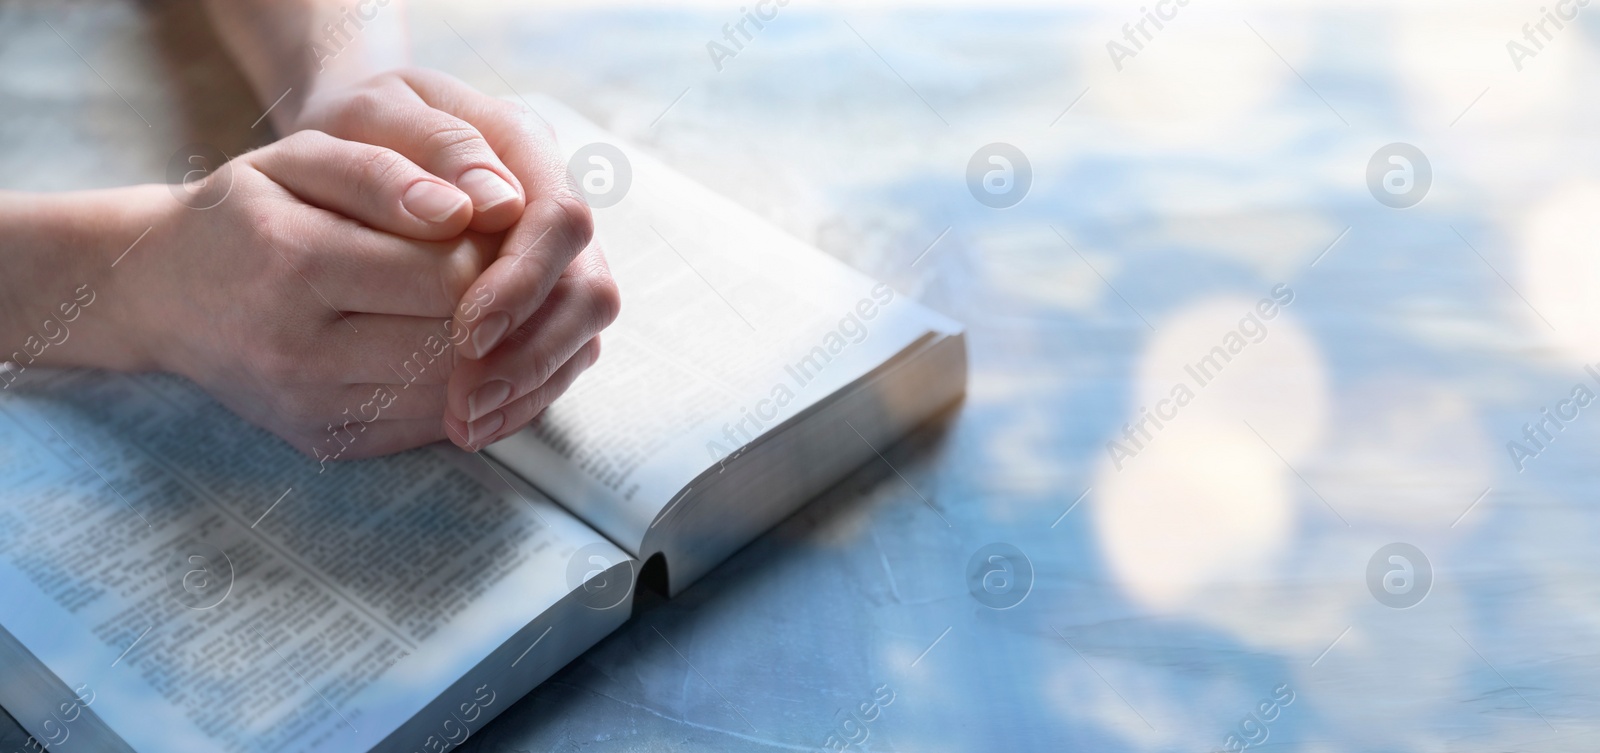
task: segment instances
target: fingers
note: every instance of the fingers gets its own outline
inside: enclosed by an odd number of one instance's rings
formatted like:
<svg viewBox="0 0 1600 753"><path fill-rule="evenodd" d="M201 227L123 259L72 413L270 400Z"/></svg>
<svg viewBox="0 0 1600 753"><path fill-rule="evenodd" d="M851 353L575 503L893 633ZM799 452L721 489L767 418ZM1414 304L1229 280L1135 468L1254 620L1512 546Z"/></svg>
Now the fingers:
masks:
<svg viewBox="0 0 1600 753"><path fill-rule="evenodd" d="M447 241L414 241L365 227L346 217L320 209L298 206L296 211L262 215L256 219L255 233L296 273L286 283L304 294L314 293L330 311L441 318L455 315L458 302L470 294L470 287L498 251L499 238L471 232Z"/></svg>
<svg viewBox="0 0 1600 753"><path fill-rule="evenodd" d="M465 338L465 331L453 320L351 313L323 322L320 329L309 335L297 328L244 344L244 359L259 380L289 395L341 385L391 385L403 390L421 385L447 385L454 365L452 334L457 341Z"/></svg>
<svg viewBox="0 0 1600 753"><path fill-rule="evenodd" d="M451 414L446 415L445 426L448 439L464 449L476 451L525 427L556 399L568 389L578 377L598 360L600 353L600 339L596 337L584 345L546 381L536 389L467 425Z"/></svg>
<svg viewBox="0 0 1600 753"><path fill-rule="evenodd" d="M574 258L574 244L587 243L592 234L586 206L563 199L535 202L506 239L499 254L474 284L496 293L495 301L487 306L481 319L471 326L471 335L462 352L468 358L482 359L502 343L507 335L523 326L544 303L560 278L561 272Z"/></svg>
<svg viewBox="0 0 1600 753"><path fill-rule="evenodd" d="M326 324L318 348L326 354L322 358L324 366L311 366L310 382L385 385L406 389L422 386L447 384L455 367L454 351L458 343L465 340L466 332L453 318L432 318L359 314L348 314Z"/></svg>
<svg viewBox="0 0 1600 753"><path fill-rule="evenodd" d="M470 228L480 232L500 232L510 227L521 215L526 201L522 186L477 128L466 120L429 105L397 75L394 85L362 91L354 95L331 126L343 138L390 148L469 195L472 211Z"/></svg>
<svg viewBox="0 0 1600 753"><path fill-rule="evenodd" d="M343 448L355 443L354 437L366 435L372 427L383 427L401 421L424 421L437 428L444 407L446 389L444 385L413 385L407 388L383 384L364 384L336 387L278 401L268 420L284 424L307 445L322 445L324 454L336 454Z"/></svg>
<svg viewBox="0 0 1600 753"><path fill-rule="evenodd" d="M307 203L337 213L377 229L410 238L441 241L463 233L472 218L472 203L467 194L434 176L396 151L369 144L343 140L315 131L299 131L267 149L250 154L249 159L257 169Z"/></svg>
<svg viewBox="0 0 1600 753"><path fill-rule="evenodd" d="M582 347L591 341L617 317L619 304L611 279L598 255L587 255L575 261L569 274L562 276L540 310L483 360L460 360L451 379L449 409L452 415L466 422L473 422L542 386Z"/></svg>
<svg viewBox="0 0 1600 753"><path fill-rule="evenodd" d="M410 69L400 74L431 107L456 114L475 126L516 175L527 195L527 206L517 224L513 226L500 253L478 281L495 294L494 302L485 307L485 315L471 325L472 335L462 354L470 358L483 358L511 332L521 327L541 306L569 262L588 246L593 236L593 219L586 203L574 185L549 127L534 113L524 113L520 107L488 97L441 73Z"/></svg>

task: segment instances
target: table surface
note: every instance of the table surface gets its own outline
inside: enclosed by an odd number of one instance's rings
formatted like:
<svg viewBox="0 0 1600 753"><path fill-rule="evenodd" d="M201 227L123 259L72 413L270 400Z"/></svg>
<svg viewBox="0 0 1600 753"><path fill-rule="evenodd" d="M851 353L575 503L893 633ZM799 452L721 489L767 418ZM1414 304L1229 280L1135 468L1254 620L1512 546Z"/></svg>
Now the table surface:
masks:
<svg viewBox="0 0 1600 753"><path fill-rule="evenodd" d="M1593 750L1600 741L1600 560L1594 462L1600 422L1583 409L1600 382L1583 364L1600 356L1597 155L1581 124L1594 123L1598 25L1587 15L1556 28L1521 60L1507 52L1538 3L1414 7L1194 3L1141 30L1131 4L1035 10L786 6L718 69L705 48L736 15L731 8L569 10L435 0L411 8L416 58L498 96L547 91L810 242L966 323L972 363L968 396L957 414L889 451L676 599L643 613L497 719L462 750L814 750L835 736L862 750L1221 750L1238 741L1291 750ZM174 148L201 140L233 153L268 140L251 97L190 3L13 1L0 6L0 188L55 190L161 181ZM969 160L996 141L1019 149L1016 207L990 208L969 185ZM1398 141L1421 150L1408 184L1383 149ZM887 690L894 700L856 723L845 712ZM19 748L23 735L7 718L0 749Z"/></svg>

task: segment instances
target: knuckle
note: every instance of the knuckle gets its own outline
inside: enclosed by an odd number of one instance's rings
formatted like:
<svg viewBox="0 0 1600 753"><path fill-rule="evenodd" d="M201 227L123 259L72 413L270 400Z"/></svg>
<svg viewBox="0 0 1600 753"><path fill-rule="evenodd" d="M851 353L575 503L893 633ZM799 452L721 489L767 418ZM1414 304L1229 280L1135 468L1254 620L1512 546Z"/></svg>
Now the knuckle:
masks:
<svg viewBox="0 0 1600 753"><path fill-rule="evenodd" d="M246 344L243 360L258 376L261 381L280 387L295 387L281 394L282 399L300 401L302 408L315 404L314 396L307 389L343 384L344 360L329 357L330 351L316 333L328 328L314 322L286 316L268 326Z"/></svg>
<svg viewBox="0 0 1600 753"><path fill-rule="evenodd" d="M293 337L281 331L275 331L266 336L260 346L254 349L249 359L252 368L267 383L277 385L293 385L307 382L308 373L307 358ZM278 408L282 410L285 406L280 404Z"/></svg>
<svg viewBox="0 0 1600 753"><path fill-rule="evenodd" d="M525 108L504 99L496 98L488 98L486 106L489 114L499 122L515 124L524 118Z"/></svg>
<svg viewBox="0 0 1600 753"><path fill-rule="evenodd" d="M550 122L530 108L507 100L497 100L495 107L497 115L503 118L505 122L516 124L518 130L527 136L540 141L555 142L556 134Z"/></svg>
<svg viewBox="0 0 1600 753"><path fill-rule="evenodd" d="M275 271L274 277L281 279L283 290L294 290L292 283L305 284L299 277L317 279L325 270L325 264L318 254L301 242L291 221L281 213L267 208L253 210L246 220L253 234L266 248L256 247L266 262L266 267Z"/></svg>
<svg viewBox="0 0 1600 753"><path fill-rule="evenodd" d="M435 86L444 86L457 81L455 77L433 68L415 65L408 65L392 69L392 73L406 86L411 89L416 90L416 83L431 84Z"/></svg>
<svg viewBox="0 0 1600 753"><path fill-rule="evenodd" d="M407 162L399 153L383 148L371 148L363 159L350 163L352 184L364 187L377 187L386 186L391 182L405 177L408 166Z"/></svg>
<svg viewBox="0 0 1600 753"><path fill-rule="evenodd" d="M553 142L557 141L557 133L550 122L536 113L533 113L530 118L534 125L538 130L548 141Z"/></svg>
<svg viewBox="0 0 1600 753"><path fill-rule="evenodd" d="M432 154L442 154L459 157L472 156L489 151L486 141L478 130L465 121L448 115L428 134L421 145L422 152Z"/></svg>
<svg viewBox="0 0 1600 753"><path fill-rule="evenodd" d="M622 304L620 290L609 274L588 275L584 281L585 290L594 330L598 331L612 324L620 314Z"/></svg>
<svg viewBox="0 0 1600 753"><path fill-rule="evenodd" d="M444 258L441 272L438 276L438 299L433 302L435 311L441 318L450 316L457 306L466 296L472 284L481 273L479 255L475 247L469 242L463 242L456 245Z"/></svg>
<svg viewBox="0 0 1600 753"><path fill-rule="evenodd" d="M285 297L301 300L307 305L326 306L319 300L311 301L316 295L307 282L326 280L335 264L331 256L317 248L301 242L286 239L281 242L274 242L273 247L286 265L279 275L279 289L285 292Z"/></svg>
<svg viewBox="0 0 1600 753"><path fill-rule="evenodd" d="M598 339L593 339L581 348L572 358L573 369L560 380L551 379L546 381L530 394L528 398L531 417L551 405L563 394L567 391L580 373L592 366L598 354Z"/></svg>
<svg viewBox="0 0 1600 753"><path fill-rule="evenodd" d="M323 132L307 129L303 129L292 133L282 138L275 144L264 148L273 148L300 153L309 149L313 149L320 145L329 137Z"/></svg>
<svg viewBox="0 0 1600 753"><path fill-rule="evenodd" d="M563 251L556 248L556 243L546 237L557 232L554 228L546 226L527 246L518 251L517 265L527 270L522 276L529 280L549 281L558 282L566 264Z"/></svg>
<svg viewBox="0 0 1600 753"><path fill-rule="evenodd" d="M509 417L523 423L530 421L547 407L552 399L559 394L552 384L544 383L533 390L517 401L514 415Z"/></svg>
<svg viewBox="0 0 1600 753"><path fill-rule="evenodd" d="M406 75L413 73L417 69L411 66L403 66L379 73L370 80L373 86L380 87L390 87L401 86L410 88L406 80Z"/></svg>
<svg viewBox="0 0 1600 753"><path fill-rule="evenodd" d="M530 393L542 388L559 368L561 364L558 354L547 350L543 350L530 359L529 369L521 375L523 381L524 389Z"/></svg>
<svg viewBox="0 0 1600 753"><path fill-rule="evenodd" d="M569 188L544 200L545 207L543 213L547 226L554 232L559 233L564 240L569 254L575 254L589 244L593 237L594 225L592 214L588 205L574 189Z"/></svg>
<svg viewBox="0 0 1600 753"><path fill-rule="evenodd" d="M347 129L361 127L365 124L375 122L386 106L388 98L377 88L362 87L349 95L343 107L339 108L338 114L334 121L341 127Z"/></svg>
<svg viewBox="0 0 1600 753"><path fill-rule="evenodd" d="M439 273L436 277L442 297L437 317L463 319L463 324L469 324L485 314L483 309L493 303L497 296L491 291L480 281L501 250L502 236L468 233L456 241L443 256Z"/></svg>
<svg viewBox="0 0 1600 753"><path fill-rule="evenodd" d="M531 321L513 332L507 339L516 344L516 354L507 366L499 370L508 373L507 379L516 386L514 395L526 395L531 393L549 380L561 365L559 344L535 338L537 328L535 321Z"/></svg>

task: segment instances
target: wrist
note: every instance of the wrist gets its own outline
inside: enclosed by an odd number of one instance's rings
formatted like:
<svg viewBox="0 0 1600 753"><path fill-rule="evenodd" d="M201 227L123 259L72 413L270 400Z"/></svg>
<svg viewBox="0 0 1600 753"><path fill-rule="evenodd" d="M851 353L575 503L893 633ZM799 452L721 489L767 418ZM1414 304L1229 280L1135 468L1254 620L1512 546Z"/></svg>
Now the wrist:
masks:
<svg viewBox="0 0 1600 753"><path fill-rule="evenodd" d="M4 320L0 327L0 360L15 362L17 368L83 366L121 370L151 370L161 366L138 314L140 286L129 283L130 269L147 245L162 220L164 189L160 185L118 189L57 194L13 194L0 212L0 228L7 237L0 250L7 280L0 289Z"/></svg>
<svg viewBox="0 0 1600 753"><path fill-rule="evenodd" d="M118 190L115 219L101 245L107 306L104 311L110 334L123 340L125 345L117 351L125 362L110 368L132 371L176 371L171 354L171 338L177 333L171 324L153 315L151 311L170 306L183 296L183 289L172 287L180 271L170 264L175 244L183 242L178 233L182 214L194 211L174 197L172 185L146 184Z"/></svg>

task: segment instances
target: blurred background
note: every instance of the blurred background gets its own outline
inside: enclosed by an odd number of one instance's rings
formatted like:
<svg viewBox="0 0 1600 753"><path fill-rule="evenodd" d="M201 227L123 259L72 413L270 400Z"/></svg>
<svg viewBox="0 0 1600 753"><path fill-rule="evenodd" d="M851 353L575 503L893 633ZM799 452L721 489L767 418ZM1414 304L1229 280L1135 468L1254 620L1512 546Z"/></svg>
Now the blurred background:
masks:
<svg viewBox="0 0 1600 753"><path fill-rule="evenodd" d="M968 398L955 414L885 454L896 470L869 466L678 598L638 617L475 736L463 750L1004 750L1591 751L1600 737L1600 499L1595 468L1600 362L1600 150L1594 149L1600 11L1563 2L1270 2L786 3L730 57L707 52L753 5L411 1L413 57L498 96L546 92L824 250L966 324L972 361ZM46 191L161 182L174 148L204 140L233 155L274 138L197 6L186 1L0 1L0 188ZM20 748L25 736L6 718L0 749Z"/></svg>

